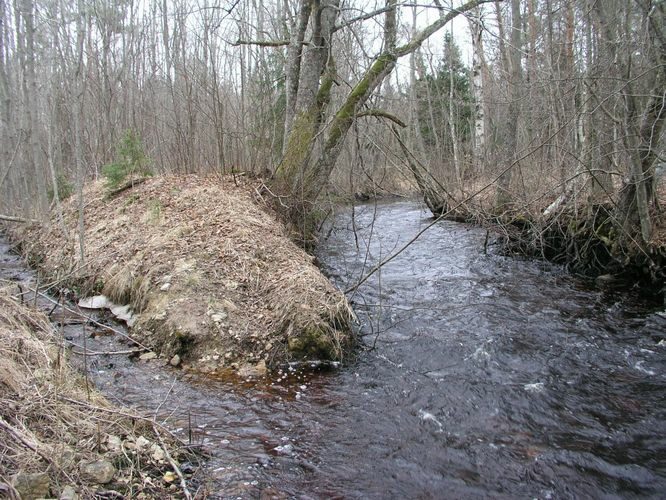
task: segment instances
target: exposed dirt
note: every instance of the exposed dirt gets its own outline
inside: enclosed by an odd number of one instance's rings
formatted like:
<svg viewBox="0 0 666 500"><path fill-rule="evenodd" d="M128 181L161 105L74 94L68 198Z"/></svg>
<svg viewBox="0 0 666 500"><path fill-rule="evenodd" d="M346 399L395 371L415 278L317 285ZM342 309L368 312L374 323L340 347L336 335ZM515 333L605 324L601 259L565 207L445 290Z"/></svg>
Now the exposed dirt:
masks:
<svg viewBox="0 0 666 500"><path fill-rule="evenodd" d="M109 197L101 182L88 186L85 192L85 248L83 262L78 247L76 200L72 199L63 205L63 221L59 220L55 210L49 225L42 226L13 227L10 234L30 260L42 272L42 282L50 280L51 291L68 287L80 297L101 293L117 304L129 304L136 315L132 335L168 361L178 354L185 367L205 372L213 372L229 368L259 374L272 365L295 359L341 359L351 340L349 325L352 313L343 294L334 288L313 263L312 257L291 242L284 227L264 204L256 188L256 181L185 176L152 178Z"/></svg>

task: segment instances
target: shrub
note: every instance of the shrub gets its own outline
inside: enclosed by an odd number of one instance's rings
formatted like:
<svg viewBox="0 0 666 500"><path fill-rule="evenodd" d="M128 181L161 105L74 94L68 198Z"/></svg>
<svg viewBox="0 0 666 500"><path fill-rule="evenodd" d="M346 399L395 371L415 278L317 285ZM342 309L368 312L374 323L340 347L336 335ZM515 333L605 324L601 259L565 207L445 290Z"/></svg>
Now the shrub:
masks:
<svg viewBox="0 0 666 500"><path fill-rule="evenodd" d="M129 128L125 133L118 146L115 161L103 167L102 173L106 180L106 185L108 189L117 189L124 181L142 177L151 176L152 172L150 168L150 160L144 152L142 142L136 133Z"/></svg>

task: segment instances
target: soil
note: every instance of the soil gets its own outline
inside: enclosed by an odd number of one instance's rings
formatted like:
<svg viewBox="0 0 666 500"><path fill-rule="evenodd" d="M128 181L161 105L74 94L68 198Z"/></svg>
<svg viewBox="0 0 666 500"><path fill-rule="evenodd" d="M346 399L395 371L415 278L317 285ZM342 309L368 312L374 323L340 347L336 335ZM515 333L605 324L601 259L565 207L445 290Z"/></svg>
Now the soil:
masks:
<svg viewBox="0 0 666 500"><path fill-rule="evenodd" d="M73 293L79 298L101 294L117 305L129 305L133 314L131 335L166 360L190 370L209 373L232 370L260 376L268 368L293 360L341 360L353 341L350 326L352 312L343 294L332 286L313 263L313 258L291 241L288 232L260 195L260 181L235 177L204 177L189 175L150 178L111 195L101 181L90 185L84 190L84 257L78 249L78 209L75 197L62 204L62 220L55 209L47 224L10 227L10 236L40 273L50 293Z"/></svg>

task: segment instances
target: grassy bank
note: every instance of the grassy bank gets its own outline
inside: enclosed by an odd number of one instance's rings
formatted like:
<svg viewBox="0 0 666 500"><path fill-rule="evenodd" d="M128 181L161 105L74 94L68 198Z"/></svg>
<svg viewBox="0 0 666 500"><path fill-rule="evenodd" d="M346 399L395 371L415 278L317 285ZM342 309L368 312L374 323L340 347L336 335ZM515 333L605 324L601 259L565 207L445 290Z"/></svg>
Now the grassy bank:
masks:
<svg viewBox="0 0 666 500"><path fill-rule="evenodd" d="M261 375L269 366L295 359L341 359L351 342L349 324L351 312L344 296L332 286L314 265L311 257L290 241L286 230L263 201L251 180L241 183L235 178L206 178L195 176L153 177L111 196L100 182L85 189L84 228L84 256L78 251L77 206L73 200L64 203L62 221L55 210L49 224L13 228L11 236L42 275L42 283L49 281L51 291L70 289L79 297L101 294L116 304L129 305L134 315L130 334L166 360L176 360L187 368L205 372L233 369Z"/></svg>

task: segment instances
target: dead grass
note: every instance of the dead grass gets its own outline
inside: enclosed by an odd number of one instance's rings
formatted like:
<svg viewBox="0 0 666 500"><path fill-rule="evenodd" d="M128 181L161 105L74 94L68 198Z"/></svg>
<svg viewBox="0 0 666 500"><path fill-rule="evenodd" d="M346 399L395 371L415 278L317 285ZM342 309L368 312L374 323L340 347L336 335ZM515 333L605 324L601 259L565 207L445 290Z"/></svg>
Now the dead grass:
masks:
<svg viewBox="0 0 666 500"><path fill-rule="evenodd" d="M20 303L4 289L0 289L0 496L17 497L18 493L14 487L28 474L41 474L47 481L50 496L58 497L66 486L72 486L82 498L111 496L141 498L181 497L181 492L163 481L164 474L172 468L162 456L154 457L159 441L150 422L127 410L113 408L94 390L88 391L82 377L68 366L56 332L43 314ZM110 484L94 485L80 473L80 464L101 459L108 461L116 467L117 472ZM140 437L152 443L152 448L135 446ZM174 440L166 439L170 447Z"/></svg>
<svg viewBox="0 0 666 500"><path fill-rule="evenodd" d="M52 282L65 278L63 285L76 288L81 296L102 292L118 304L130 304L139 315L132 333L143 343L148 344L165 358L178 354L191 368L207 371L251 365L274 364L296 358L340 359L350 341L349 326L351 311L343 295L333 287L314 265L311 257L291 242L284 227L270 211L257 202L254 187L250 181L239 187L230 179L175 176L153 178L108 200L100 183L89 186L85 193L85 264L76 253L76 207L74 202L64 206L66 234L55 219L49 227L32 227L12 236L21 240L24 251Z"/></svg>

